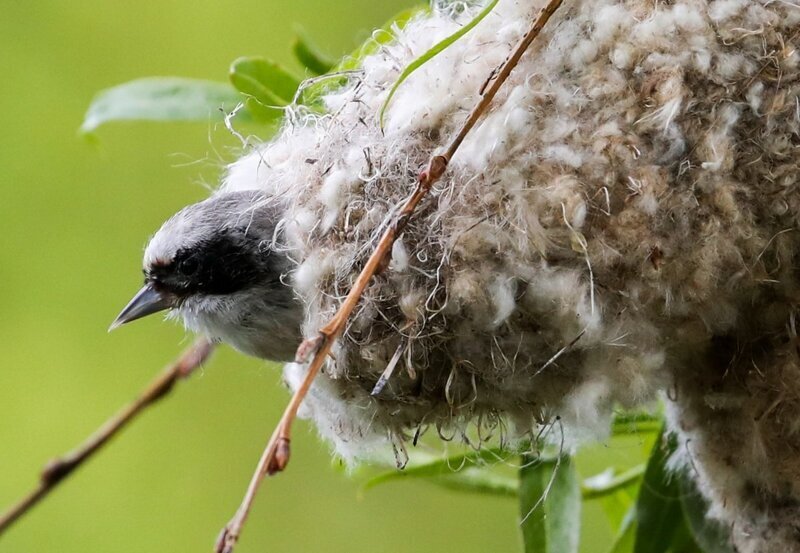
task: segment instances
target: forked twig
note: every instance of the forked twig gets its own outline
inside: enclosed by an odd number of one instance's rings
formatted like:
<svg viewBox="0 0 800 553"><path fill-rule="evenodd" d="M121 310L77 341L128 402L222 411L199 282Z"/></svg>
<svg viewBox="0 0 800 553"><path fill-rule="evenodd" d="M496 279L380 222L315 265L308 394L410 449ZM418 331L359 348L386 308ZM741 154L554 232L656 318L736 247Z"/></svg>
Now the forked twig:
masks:
<svg viewBox="0 0 800 553"><path fill-rule="evenodd" d="M302 343L297 351L297 362L304 362L311 353L315 353L303 381L292 397L262 455L242 502L231 520L221 532L216 544L216 553L232 553L249 513L258 488L264 477L283 470L289 461L291 427L299 407L326 359L336 338L342 333L346 323L372 277L385 268L386 259L396 238L402 233L419 203L445 171L451 159L467 135L483 114L524 53L551 17L560 6L563 0L549 0L535 18L532 25L500 67L492 72L480 92L480 99L447 147L440 153L433 155L425 168L419 175L416 188L407 200L393 223L387 228L339 309L332 318L319 332L317 336Z"/></svg>
<svg viewBox="0 0 800 553"><path fill-rule="evenodd" d="M108 442L130 422L146 408L166 395L178 380L188 377L194 370L205 362L213 351L213 345L207 339L199 339L146 387L139 397L106 422L73 451L48 463L42 471L38 486L4 513L0 514L0 534L7 530L11 525L45 497L62 481Z"/></svg>

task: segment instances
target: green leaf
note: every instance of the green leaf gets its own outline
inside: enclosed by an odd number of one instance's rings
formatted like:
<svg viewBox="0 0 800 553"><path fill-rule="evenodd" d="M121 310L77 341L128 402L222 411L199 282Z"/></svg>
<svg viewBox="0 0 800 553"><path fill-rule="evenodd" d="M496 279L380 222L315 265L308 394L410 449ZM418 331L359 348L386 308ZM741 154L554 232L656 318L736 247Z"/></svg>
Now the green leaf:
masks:
<svg viewBox="0 0 800 553"><path fill-rule="evenodd" d="M372 32L369 38L350 54L343 57L330 72L303 90L303 105L321 108L319 100L324 94L346 83L348 78L343 74L357 70L362 64L366 57L378 51L381 46L394 40L396 35L396 29L401 29L414 17L420 14L429 13L430 9L429 5L419 5L399 12L391 18L380 28Z"/></svg>
<svg viewBox="0 0 800 553"><path fill-rule="evenodd" d="M335 66L335 61L320 50L313 42L302 27L297 26L295 29L295 36L292 45L292 51L299 62L311 72L316 75L322 75L327 73Z"/></svg>
<svg viewBox="0 0 800 553"><path fill-rule="evenodd" d="M601 498L601 505L605 514L611 530L615 535L621 533L625 523L630 513L633 512L635 518L635 502L638 491L637 485L632 487L623 489L613 494Z"/></svg>
<svg viewBox="0 0 800 553"><path fill-rule="evenodd" d="M243 102L243 97L228 84L201 80L176 77L149 77L135 80L103 90L96 95L89 106L80 130L84 133L90 133L103 124L114 121L133 120L164 121L206 121L212 118L219 119L223 118L223 111L230 112L239 104Z"/></svg>
<svg viewBox="0 0 800 553"><path fill-rule="evenodd" d="M378 51L381 45L391 42L395 39L395 35L394 28L401 29L415 16L429 13L430 9L428 5L419 5L414 7L404 10L396 14L391 18L380 28L372 32L371 36L354 51L349 55L344 57L334 69L334 72L352 70L360 67L364 59L368 56Z"/></svg>
<svg viewBox="0 0 800 553"><path fill-rule="evenodd" d="M584 480L582 487L582 497L587 500L598 498L613 494L620 490L638 483L644 474L646 466L644 464L640 464L618 475L613 475L613 469L600 474L594 477Z"/></svg>
<svg viewBox="0 0 800 553"><path fill-rule="evenodd" d="M519 490L519 483L517 478L492 471L486 468L469 467L447 476L432 477L428 481L439 486L456 491L517 498Z"/></svg>
<svg viewBox="0 0 800 553"><path fill-rule="evenodd" d="M636 505L632 505L622 520L620 526L609 553L633 553L635 545L637 527L636 520Z"/></svg>
<svg viewBox="0 0 800 553"><path fill-rule="evenodd" d="M668 436L664 429L656 442L647 465L636 506L637 526L634 553L664 553L668 550L677 530L683 522L683 517L678 480L666 470L666 461L676 447L676 439L672 436Z"/></svg>
<svg viewBox="0 0 800 553"><path fill-rule="evenodd" d="M630 413L622 413L615 416L612 425L612 435L618 435L652 433L656 433L660 431L663 425L663 416L640 412L634 412Z"/></svg>
<svg viewBox="0 0 800 553"><path fill-rule="evenodd" d="M685 473L679 481L683 510L686 522L696 543L700 546L705 553L734 553L728 528L716 521L707 519L708 505L697 489L694 483Z"/></svg>
<svg viewBox="0 0 800 553"><path fill-rule="evenodd" d="M235 88L244 94L253 98L266 108L274 111L277 118L284 112L279 108L292 102L300 83L299 79L274 62L261 57L242 57L234 61L230 67L229 76L231 82Z"/></svg>
<svg viewBox="0 0 800 553"><path fill-rule="evenodd" d="M696 542L693 537L692 533L688 526L686 521L682 518L674 533L670 547L670 553L705 553Z"/></svg>
<svg viewBox="0 0 800 553"><path fill-rule="evenodd" d="M276 127L283 114L282 110L266 106L254 98L252 97L244 97L244 105L248 113L252 119L259 123L266 124ZM263 133L259 134L264 138Z"/></svg>
<svg viewBox="0 0 800 553"><path fill-rule="evenodd" d="M526 444L517 449L499 448L490 448L465 453L443 458L416 453L414 461L406 469L381 472L368 480L361 486L361 492L385 483L406 478L419 478L426 479L434 484L457 491L476 492L511 497L516 497L519 489L518 480L493 470L494 465L531 448ZM635 487L641 479L645 466L642 464L617 475L611 470L586 480L581 484L581 494L583 499L595 499L615 495L627 488ZM545 462L554 462L555 457L546 455L537 457ZM631 500L625 506L626 510Z"/></svg>
<svg viewBox="0 0 800 553"><path fill-rule="evenodd" d="M435 483L454 489L462 489L466 491L481 491L492 494L510 496L517 496L519 485L516 479L493 472L490 467L467 467L455 473L432 480ZM606 477L606 473L584 480L581 486L581 499L590 500L620 495L625 489L637 486L644 473L645 465L641 464L619 475ZM630 506L633 500L629 499L625 508Z"/></svg>
<svg viewBox="0 0 800 553"><path fill-rule="evenodd" d="M409 64L400 75L390 90L388 95L381 108L379 115L380 128L383 128L384 116L390 102L400 85L415 71L467 33L473 28L491 12L497 4L499 0L493 0L468 23L452 34L439 42Z"/></svg>
<svg viewBox="0 0 800 553"><path fill-rule="evenodd" d="M545 461L525 455L520 473L520 506L521 526L525 553L577 553L579 544L580 530L581 501L579 480L574 465L569 456L564 455L556 460Z"/></svg>
<svg viewBox="0 0 800 553"><path fill-rule="evenodd" d="M371 478L362 485L362 492L387 482L407 478L426 478L451 476L470 467L487 464L497 463L528 449L517 450L497 447L499 448L483 448L477 451L473 451L444 458L434 457L426 462L418 462L410 463L404 470L392 470L381 473Z"/></svg>

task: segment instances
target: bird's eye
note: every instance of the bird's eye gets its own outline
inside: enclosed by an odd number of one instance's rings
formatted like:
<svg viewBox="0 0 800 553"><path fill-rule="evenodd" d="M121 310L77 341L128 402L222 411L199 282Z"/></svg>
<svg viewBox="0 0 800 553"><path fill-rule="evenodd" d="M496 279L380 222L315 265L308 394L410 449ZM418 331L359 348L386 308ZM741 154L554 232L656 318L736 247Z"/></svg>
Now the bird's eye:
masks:
<svg viewBox="0 0 800 553"><path fill-rule="evenodd" d="M195 256L191 256L181 260L178 264L178 270L181 274L185 276L189 276L193 275L197 271L199 264L198 260Z"/></svg>

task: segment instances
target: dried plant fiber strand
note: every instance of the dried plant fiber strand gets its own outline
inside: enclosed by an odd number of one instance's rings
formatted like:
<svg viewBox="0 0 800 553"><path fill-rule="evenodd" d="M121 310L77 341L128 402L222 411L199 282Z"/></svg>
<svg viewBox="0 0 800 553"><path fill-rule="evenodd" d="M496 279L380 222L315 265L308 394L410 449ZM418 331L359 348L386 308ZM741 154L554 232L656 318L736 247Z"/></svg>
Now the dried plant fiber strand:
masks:
<svg viewBox="0 0 800 553"><path fill-rule="evenodd" d="M445 174L395 245L389 267L373 281L302 408L345 458L363 456L388 439L398 448L420 428L434 428L445 438L483 439L490 434L523 435L559 417L569 443L606 433L613 408L644 405L666 391L671 425L683 444L674 462L693 467L701 492L712 501L712 515L730 525L739 552L800 551L800 353L794 318L800 294L798 275L800 192L800 6L796 0L567 0L502 88L486 116L467 137ZM229 168L222 190L261 189L283 208L281 244L297 263L289 278L306 307L304 334L310 337L331 317L394 212L413 189L419 170L462 122L491 71L501 63L543 2L503 0L479 25L412 74L395 92L381 131L376 118L394 81L411 61L470 20L482 7L442 3L396 32L395 40L364 60L360 73L325 96L326 116L293 108L275 140L258 146ZM303 368L290 363L284 377L292 387L302 378ZM370 395L383 373L389 374L378 394Z"/></svg>

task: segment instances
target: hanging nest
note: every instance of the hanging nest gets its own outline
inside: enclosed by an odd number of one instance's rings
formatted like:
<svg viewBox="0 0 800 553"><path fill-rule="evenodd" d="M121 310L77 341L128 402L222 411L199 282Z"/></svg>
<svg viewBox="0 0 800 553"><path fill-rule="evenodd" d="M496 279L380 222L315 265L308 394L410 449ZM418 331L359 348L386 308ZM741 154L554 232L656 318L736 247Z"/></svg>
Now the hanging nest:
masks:
<svg viewBox="0 0 800 553"><path fill-rule="evenodd" d="M797 273L800 146L800 7L791 0L568 0L523 58L396 243L388 266L371 282L303 407L344 457L362 456L389 438L401 454L406 440L432 428L443 437L482 441L491 435L511 438L533 432L558 417L569 444L582 436L606 433L613 408L646 405L667 390L671 423L683 443L675 463L693 464L701 491L712 500L712 514L731 525L740 551L800 551L800 373L794 315L800 292ZM381 127L377 116L403 68L472 19L478 8L450 2L412 20L340 87L325 93L326 115L299 109L288 114L282 132L229 167L224 189L266 189L286 213L281 225L282 245L298 263L290 279L306 306L305 335L311 338L337 309L389 221L415 186L419 171L462 123L492 71L502 63L543 2L504 0L475 28L412 74L396 91ZM290 363L284 375L296 387L304 368Z"/></svg>

